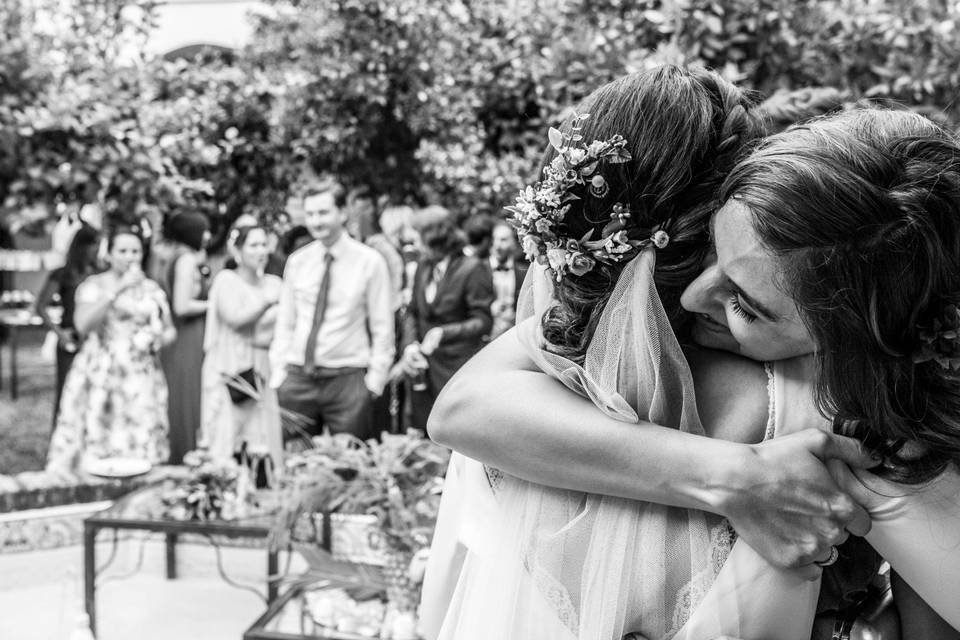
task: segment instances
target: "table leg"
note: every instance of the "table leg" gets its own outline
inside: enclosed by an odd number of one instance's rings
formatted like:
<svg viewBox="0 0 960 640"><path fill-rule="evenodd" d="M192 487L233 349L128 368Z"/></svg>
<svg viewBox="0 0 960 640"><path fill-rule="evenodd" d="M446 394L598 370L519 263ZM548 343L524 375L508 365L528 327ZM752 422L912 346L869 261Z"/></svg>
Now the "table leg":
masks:
<svg viewBox="0 0 960 640"><path fill-rule="evenodd" d="M90 630L96 635L96 607L95 603L96 559L96 538L97 530L94 525L84 523L84 587L85 609L89 617Z"/></svg>
<svg viewBox="0 0 960 640"><path fill-rule="evenodd" d="M18 336L19 332L17 326L10 326L10 331L9 335L10 343L10 364L11 378L10 382L11 398L16 401L18 394L18 371L17 362Z"/></svg>
<svg viewBox="0 0 960 640"><path fill-rule="evenodd" d="M174 533L166 533L166 575L167 579L176 579L177 575L176 560L176 546L178 538L178 534Z"/></svg>
<svg viewBox="0 0 960 640"><path fill-rule="evenodd" d="M278 587L280 578L278 574L279 570L278 551L275 549L270 549L267 555L267 603L270 604L276 600L278 593Z"/></svg>

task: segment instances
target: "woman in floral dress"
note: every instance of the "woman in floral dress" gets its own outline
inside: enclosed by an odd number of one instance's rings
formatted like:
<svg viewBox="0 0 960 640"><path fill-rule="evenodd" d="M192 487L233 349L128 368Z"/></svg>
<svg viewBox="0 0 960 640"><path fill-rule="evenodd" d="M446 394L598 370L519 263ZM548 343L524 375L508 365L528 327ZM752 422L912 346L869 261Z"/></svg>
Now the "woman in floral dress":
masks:
<svg viewBox="0 0 960 640"><path fill-rule="evenodd" d="M158 359L159 349L173 340L176 334L165 295L159 285L145 277L142 270L143 242L136 227L124 227L113 230L108 239L110 269L88 278L76 289L75 327L86 338L65 381L60 412L48 455L47 470L75 473L91 460L113 457L134 457L157 463L166 461L169 454L166 383Z"/></svg>

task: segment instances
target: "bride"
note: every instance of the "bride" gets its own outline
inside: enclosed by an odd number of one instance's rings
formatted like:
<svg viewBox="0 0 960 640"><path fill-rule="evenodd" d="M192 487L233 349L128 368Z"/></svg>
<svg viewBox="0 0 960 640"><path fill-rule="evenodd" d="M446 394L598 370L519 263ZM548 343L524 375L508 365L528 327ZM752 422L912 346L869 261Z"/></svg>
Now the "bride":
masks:
<svg viewBox="0 0 960 640"><path fill-rule="evenodd" d="M430 429L435 438L517 475L490 474L497 493L492 501L469 459L457 459L463 522L454 525L453 536L467 544L468 554L441 634L460 638L481 615L505 632L491 637L548 637L545 614L533 619L520 603L562 613L560 628L575 637L614 637L634 631L650 637L709 637L723 632L750 638L807 638L817 591L781 567L835 560L831 546L845 538L844 528L863 534L868 526L823 471L819 460L831 454L865 466L869 463L846 440L809 430L748 447L689 435L698 433L750 443L823 422L805 388L806 360L784 361L762 372L741 361L689 350L692 378L666 319L676 320L676 296L663 281L686 284L678 258L696 256L714 187L697 168L698 161L715 169L720 180L726 168L705 150L692 154L671 118L696 113L696 99L662 112L655 103L691 73L665 67L652 75L631 77L597 91L582 108L592 115L555 147L580 136L587 146L623 130L632 156L612 169L598 162L601 178L565 212L561 238L582 242L587 231L625 230L638 245L622 253L628 260L589 265L576 245L565 244L564 262L551 255L551 276L559 276L553 292L531 277L532 318L465 367L440 398ZM794 308L779 297L768 308L724 280L711 291L727 319L696 322L693 338L724 337L725 347L762 360L779 360L812 352L814 342L796 313L765 314ZM768 566L742 542L732 546L725 523L706 514L548 488L519 480L516 476L553 485L724 513L740 535L774 563ZM431 579L425 586L425 618L442 607L443 566L443 553L432 555ZM779 293L779 272L753 268L745 273L768 284L767 294ZM450 503L446 496L435 548L448 539ZM657 181L672 164L683 178L672 192ZM678 152L669 163L655 150L667 147L643 126L664 136ZM766 413L767 395L754 393L770 377L772 415L758 419L757 405ZM735 90L703 72L691 72L703 88L703 79L737 97ZM830 335L817 334L818 353L831 352ZM609 209L624 227L600 229ZM485 590L508 595L495 608ZM767 157L754 163L761 184ZM592 402L562 391L556 379ZM801 573L816 578L819 568L810 564ZM647 424L647 420L679 428L674 432ZM857 492L849 477L841 477L848 492ZM691 379L701 391L693 405ZM487 405L492 390L504 401ZM649 285L655 272L660 296ZM552 377L530 371L534 364ZM940 613L951 614L941 597ZM750 238L735 228L734 239ZM727 122L713 113L711 124Z"/></svg>

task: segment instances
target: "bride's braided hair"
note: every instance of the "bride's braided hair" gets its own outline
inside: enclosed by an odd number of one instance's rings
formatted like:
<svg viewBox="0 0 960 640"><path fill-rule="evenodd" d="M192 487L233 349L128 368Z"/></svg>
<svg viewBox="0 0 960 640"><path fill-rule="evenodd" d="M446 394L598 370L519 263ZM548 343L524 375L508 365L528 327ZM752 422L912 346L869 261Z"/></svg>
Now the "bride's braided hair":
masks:
<svg viewBox="0 0 960 640"><path fill-rule="evenodd" d="M666 65L653 70L628 75L597 89L578 106L578 113L590 113L580 132L585 142L605 140L619 134L626 138L631 161L604 166L604 176L611 188L604 197L585 197L575 201L564 219L564 237L579 238L592 229L598 232L608 221L608 213L616 202L623 203L632 213L632 224L649 229L666 223L669 245L657 251L656 283L667 314L678 331L684 318L679 302L681 291L698 274L707 244L707 230L720 185L746 147L761 133L758 121L751 111L753 103L744 93L718 75L703 68ZM598 322L625 263L599 264L582 276L568 275L554 285L558 303L543 316L542 328L548 349L581 364ZM541 167L547 167L556 152L551 148L546 153Z"/></svg>

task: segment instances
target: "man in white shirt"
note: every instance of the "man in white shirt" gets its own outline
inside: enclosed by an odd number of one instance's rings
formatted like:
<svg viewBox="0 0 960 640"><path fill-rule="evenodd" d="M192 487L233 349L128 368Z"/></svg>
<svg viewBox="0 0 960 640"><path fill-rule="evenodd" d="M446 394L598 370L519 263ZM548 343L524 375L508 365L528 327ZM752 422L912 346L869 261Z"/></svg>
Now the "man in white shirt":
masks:
<svg viewBox="0 0 960 640"><path fill-rule="evenodd" d="M272 371L271 385L278 389L280 406L314 421L310 432L318 434L325 427L334 433L347 432L364 439L375 436L388 425L372 425L370 418L371 401L383 393L395 351L395 329L387 266L378 252L349 237L345 230L346 190L334 180L311 182L303 198L305 224L315 241L291 254L286 264L278 309L276 329L270 352Z"/></svg>

